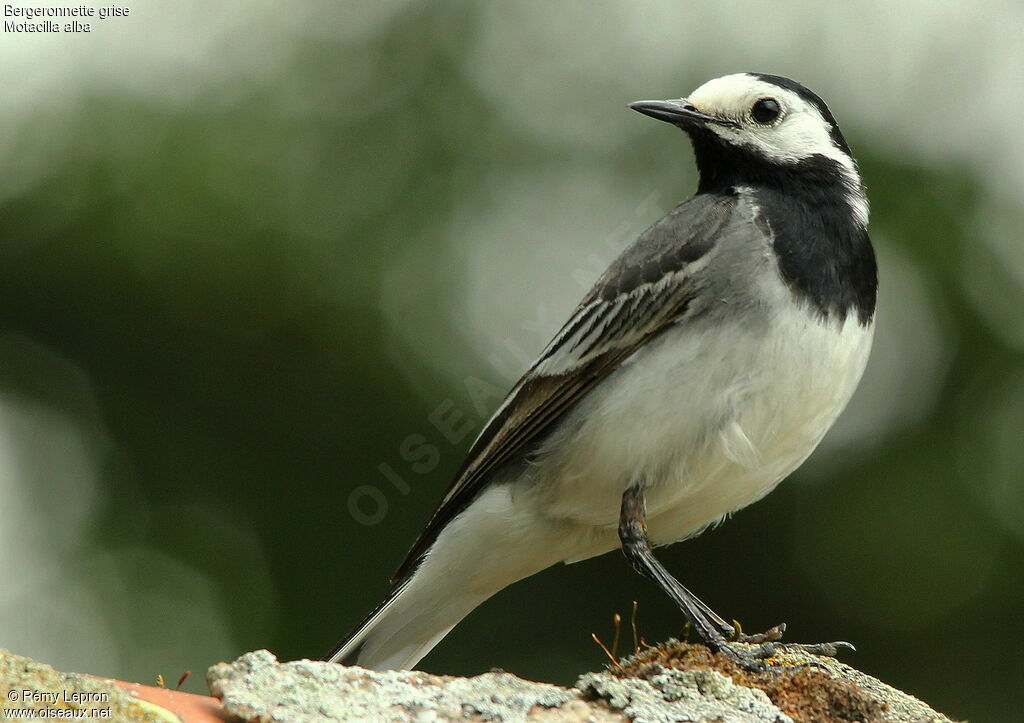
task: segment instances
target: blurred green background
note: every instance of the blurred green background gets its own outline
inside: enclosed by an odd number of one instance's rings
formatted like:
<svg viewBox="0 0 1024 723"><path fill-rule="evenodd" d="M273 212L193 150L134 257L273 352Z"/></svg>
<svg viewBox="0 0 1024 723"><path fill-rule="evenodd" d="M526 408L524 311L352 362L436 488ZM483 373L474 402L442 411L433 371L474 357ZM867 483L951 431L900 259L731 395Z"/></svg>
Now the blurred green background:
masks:
<svg viewBox="0 0 1024 723"><path fill-rule="evenodd" d="M786 620L792 640L853 640L852 663L922 697L958 720L1016 721L1024 704L1024 670L1016 631L1024 599L1024 160L1024 45L1020 2L938 3L415 2L136 2L128 18L95 23L91 35L4 35L0 41L0 556L0 645L68 669L150 682L191 668L198 692L206 665L263 646L285 659L321 655L371 607L448 483L473 435L451 443L430 418L461 414L474 431L615 253L696 186L691 156L683 134L625 109L631 100L682 96L710 77L749 69L790 75L827 98L857 153L869 187L882 284L875 354L852 406L812 459L773 495L702 538L661 551L663 562L716 609L756 630ZM589 633L612 638L611 616L639 602L641 632L651 642L678 632L682 623L669 602L612 554L538 575L503 592L471 615L422 664L427 670L465 675L498 666L524 676L565 683L605 662ZM437 464L414 465L402 451L421 438L437 447Z"/></svg>

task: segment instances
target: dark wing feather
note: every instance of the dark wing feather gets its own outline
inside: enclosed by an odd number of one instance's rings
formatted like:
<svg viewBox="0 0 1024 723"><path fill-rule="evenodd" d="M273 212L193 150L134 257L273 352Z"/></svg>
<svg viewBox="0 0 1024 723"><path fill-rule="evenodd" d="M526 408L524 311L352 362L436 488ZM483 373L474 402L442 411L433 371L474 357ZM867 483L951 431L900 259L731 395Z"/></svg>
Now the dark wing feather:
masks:
<svg viewBox="0 0 1024 723"><path fill-rule="evenodd" d="M411 574L446 524L467 507L486 485L493 472L541 439L546 430L648 340L682 318L700 286L688 275L688 266L709 252L735 210L735 197L726 195L700 195L686 202L648 229L613 263L575 310L573 315L514 388L476 440L445 497L392 580L396 583Z"/></svg>

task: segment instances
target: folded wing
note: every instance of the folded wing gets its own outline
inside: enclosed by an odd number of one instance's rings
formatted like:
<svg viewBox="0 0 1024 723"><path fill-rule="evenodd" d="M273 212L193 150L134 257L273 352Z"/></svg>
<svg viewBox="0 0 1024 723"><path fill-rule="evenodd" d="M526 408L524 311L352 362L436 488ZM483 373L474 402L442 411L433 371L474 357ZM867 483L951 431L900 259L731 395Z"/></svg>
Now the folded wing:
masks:
<svg viewBox="0 0 1024 723"><path fill-rule="evenodd" d="M411 574L446 524L464 510L488 483L494 471L532 447L570 409L648 340L692 314L702 291L700 268L730 224L738 224L735 196L706 194L697 196L679 207L648 229L609 268L575 310L571 317L515 386L472 445L466 459L439 506L392 580L397 583Z"/></svg>

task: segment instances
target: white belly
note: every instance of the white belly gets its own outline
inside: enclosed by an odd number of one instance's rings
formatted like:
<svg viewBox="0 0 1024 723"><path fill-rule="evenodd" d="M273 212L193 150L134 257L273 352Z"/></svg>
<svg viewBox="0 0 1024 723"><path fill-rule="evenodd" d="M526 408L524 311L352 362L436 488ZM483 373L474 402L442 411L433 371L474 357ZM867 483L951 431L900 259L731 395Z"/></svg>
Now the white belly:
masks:
<svg viewBox="0 0 1024 723"><path fill-rule="evenodd" d="M701 335L689 326L669 331L640 351L573 411L542 449L527 482L538 514L590 529L594 547L574 559L601 553L614 546L621 496L624 489L639 482L647 487L648 528L654 543L665 544L685 538L767 494L811 453L850 399L863 371L870 349L873 327L861 327L854 317L842 324L826 324L791 306L763 330L737 328Z"/></svg>

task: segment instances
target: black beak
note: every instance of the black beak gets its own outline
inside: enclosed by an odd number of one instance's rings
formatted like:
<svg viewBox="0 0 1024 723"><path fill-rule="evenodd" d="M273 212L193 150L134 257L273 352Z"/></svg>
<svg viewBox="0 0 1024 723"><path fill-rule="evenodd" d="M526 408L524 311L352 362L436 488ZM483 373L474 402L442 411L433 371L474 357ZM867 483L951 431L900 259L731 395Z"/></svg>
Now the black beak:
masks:
<svg viewBox="0 0 1024 723"><path fill-rule="evenodd" d="M630 108L651 117L683 127L691 127L702 126L709 123L728 126L738 125L732 121L701 113L684 98L677 101L639 101L629 104Z"/></svg>

